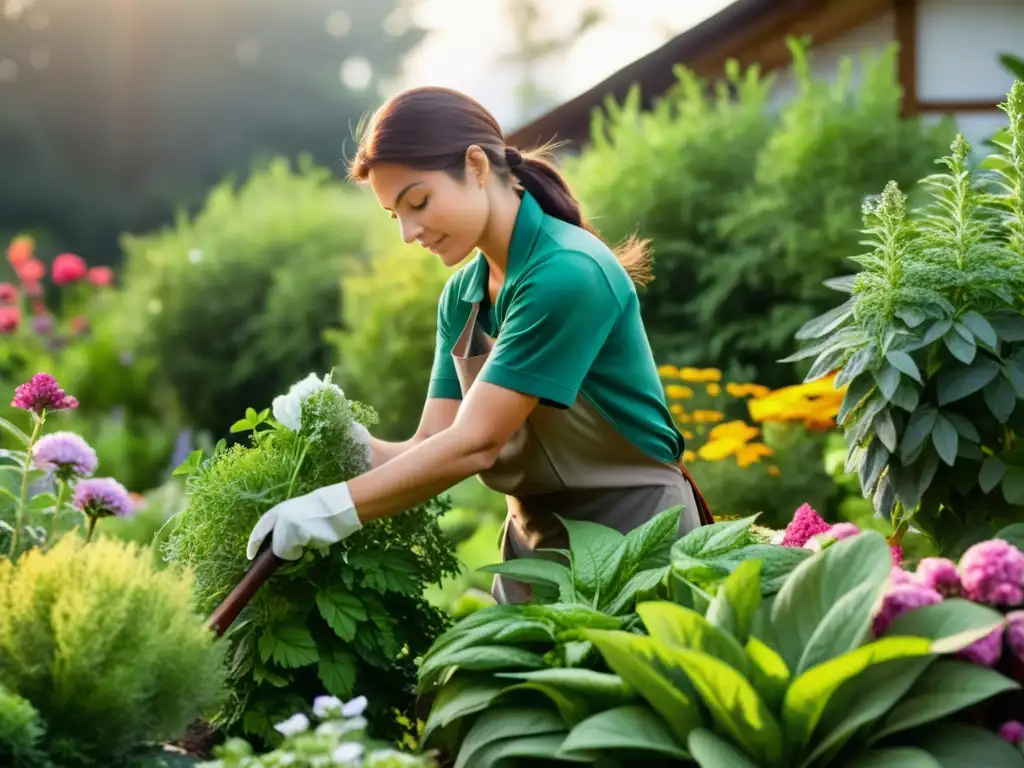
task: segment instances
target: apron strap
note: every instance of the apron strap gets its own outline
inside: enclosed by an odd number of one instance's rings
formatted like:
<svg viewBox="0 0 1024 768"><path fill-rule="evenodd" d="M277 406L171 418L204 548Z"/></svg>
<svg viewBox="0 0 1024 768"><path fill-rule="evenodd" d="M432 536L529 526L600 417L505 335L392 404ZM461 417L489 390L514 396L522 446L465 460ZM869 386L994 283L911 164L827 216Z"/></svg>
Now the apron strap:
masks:
<svg viewBox="0 0 1024 768"><path fill-rule="evenodd" d="M710 507L697 485L691 474L684 464L681 461L679 465L683 475L689 483L693 492L697 505L701 525L710 525L715 523Z"/></svg>

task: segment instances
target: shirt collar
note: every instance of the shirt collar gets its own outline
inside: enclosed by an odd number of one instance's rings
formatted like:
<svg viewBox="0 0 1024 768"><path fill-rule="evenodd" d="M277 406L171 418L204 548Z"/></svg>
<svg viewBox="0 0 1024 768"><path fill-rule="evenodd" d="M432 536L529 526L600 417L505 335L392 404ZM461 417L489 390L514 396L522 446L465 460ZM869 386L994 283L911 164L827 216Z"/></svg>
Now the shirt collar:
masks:
<svg viewBox="0 0 1024 768"><path fill-rule="evenodd" d="M505 280L515 277L527 262L536 242L544 217L544 212L535 198L528 192L524 190L514 226L509 248L509 257ZM488 273L488 266L482 253L478 252L468 271L467 277L461 295L462 300L471 303L482 302L486 294L486 280Z"/></svg>

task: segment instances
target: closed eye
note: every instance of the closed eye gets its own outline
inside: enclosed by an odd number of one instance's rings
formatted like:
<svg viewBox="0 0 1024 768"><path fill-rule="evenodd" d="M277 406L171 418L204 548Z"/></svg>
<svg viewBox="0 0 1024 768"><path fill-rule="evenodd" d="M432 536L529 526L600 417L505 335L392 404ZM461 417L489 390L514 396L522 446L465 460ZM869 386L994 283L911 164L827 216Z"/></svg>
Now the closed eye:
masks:
<svg viewBox="0 0 1024 768"><path fill-rule="evenodd" d="M425 197L423 201L418 204L409 206L414 210L419 211L423 210L426 206L428 202L429 198Z"/></svg>

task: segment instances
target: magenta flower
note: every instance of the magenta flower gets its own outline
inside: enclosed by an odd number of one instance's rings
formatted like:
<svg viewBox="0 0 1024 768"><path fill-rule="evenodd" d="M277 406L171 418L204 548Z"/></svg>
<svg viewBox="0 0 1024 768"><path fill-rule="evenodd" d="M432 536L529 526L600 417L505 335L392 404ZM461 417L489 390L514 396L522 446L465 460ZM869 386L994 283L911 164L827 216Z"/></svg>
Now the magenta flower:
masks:
<svg viewBox="0 0 1024 768"><path fill-rule="evenodd" d="M920 580L913 574L903 569L897 565L893 565L890 574L890 582L891 586L906 585L920 585Z"/></svg>
<svg viewBox="0 0 1024 768"><path fill-rule="evenodd" d="M956 657L987 667L994 667L999 661L1002 655L1003 647L1003 633L1004 629L1002 624L993 631L957 653Z"/></svg>
<svg viewBox="0 0 1024 768"><path fill-rule="evenodd" d="M993 539L973 545L961 557L959 567L964 596L973 601L992 605L1017 606L1024 603L1024 553L1008 542L1000 539Z"/></svg>
<svg viewBox="0 0 1024 768"><path fill-rule="evenodd" d="M916 575L921 583L937 591L945 597L955 596L960 594L962 588L959 574L955 563L945 558L937 557L926 557L919 562L916 571Z"/></svg>
<svg viewBox="0 0 1024 768"><path fill-rule="evenodd" d="M30 381L17 387L15 391L15 396L11 404L14 407L41 414L45 409L51 411L72 409L77 408L78 402L76 398L65 393L53 376L47 373L37 373Z"/></svg>
<svg viewBox="0 0 1024 768"><path fill-rule="evenodd" d="M873 631L876 636L882 635L897 617L913 609L941 602L943 598L939 593L932 589L916 583L900 583L893 586L885 596L881 606L873 621Z"/></svg>
<svg viewBox="0 0 1024 768"><path fill-rule="evenodd" d="M82 480L75 487L75 492L73 502L74 506L91 518L98 518L111 516L128 517L134 510L134 505L128 490L113 478L102 477Z"/></svg>
<svg viewBox="0 0 1024 768"><path fill-rule="evenodd" d="M797 509L791 521L786 527L782 541L782 546L789 547L802 547L814 536L828 531L831 526L806 502Z"/></svg>
<svg viewBox="0 0 1024 768"><path fill-rule="evenodd" d="M902 565L904 557L904 551L901 545L890 544L890 551L893 565L899 566Z"/></svg>
<svg viewBox="0 0 1024 768"><path fill-rule="evenodd" d="M999 734L1001 738L1014 745L1024 742L1024 723L1017 721L1007 721L999 728Z"/></svg>
<svg viewBox="0 0 1024 768"><path fill-rule="evenodd" d="M83 438L74 432L61 431L42 436L32 449L34 464L40 469L51 470L66 479L73 475L85 477L90 476L95 472L98 462L96 453Z"/></svg>
<svg viewBox="0 0 1024 768"><path fill-rule="evenodd" d="M1007 625L1005 631L1006 643L1013 655L1024 664L1024 610L1017 610L1007 614Z"/></svg>

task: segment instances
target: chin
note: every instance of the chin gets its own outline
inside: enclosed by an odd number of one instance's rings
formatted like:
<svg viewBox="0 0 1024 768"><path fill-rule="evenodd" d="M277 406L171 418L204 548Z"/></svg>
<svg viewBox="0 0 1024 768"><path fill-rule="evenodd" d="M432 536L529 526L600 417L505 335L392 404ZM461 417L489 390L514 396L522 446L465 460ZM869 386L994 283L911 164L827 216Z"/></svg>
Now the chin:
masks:
<svg viewBox="0 0 1024 768"><path fill-rule="evenodd" d="M473 253L475 249L462 249L450 248L436 255L446 267L454 267L459 265L469 257Z"/></svg>

